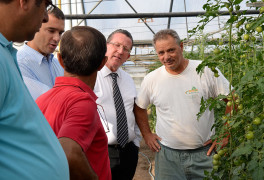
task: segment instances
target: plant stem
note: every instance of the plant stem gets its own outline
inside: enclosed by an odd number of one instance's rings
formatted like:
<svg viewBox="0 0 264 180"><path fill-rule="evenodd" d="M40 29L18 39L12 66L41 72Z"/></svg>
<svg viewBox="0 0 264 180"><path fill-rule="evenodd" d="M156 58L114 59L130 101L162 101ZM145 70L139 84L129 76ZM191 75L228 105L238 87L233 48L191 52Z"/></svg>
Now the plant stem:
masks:
<svg viewBox="0 0 264 180"><path fill-rule="evenodd" d="M229 44L229 54L230 70L230 79L229 90L231 94L233 103L234 105L234 102L233 93L231 93L232 89L230 88L232 88L233 74L233 64L232 59L233 61L232 54L232 24L233 26L232 22L229 27L229 41L228 46ZM231 130L229 130L229 134L230 136L229 141L231 149L233 149L232 144L232 137ZM229 179L231 179L232 166L232 162L231 165L229 173ZM230 12L230 19L232 16L232 12ZM232 161L232 160L231 158L231 163Z"/></svg>

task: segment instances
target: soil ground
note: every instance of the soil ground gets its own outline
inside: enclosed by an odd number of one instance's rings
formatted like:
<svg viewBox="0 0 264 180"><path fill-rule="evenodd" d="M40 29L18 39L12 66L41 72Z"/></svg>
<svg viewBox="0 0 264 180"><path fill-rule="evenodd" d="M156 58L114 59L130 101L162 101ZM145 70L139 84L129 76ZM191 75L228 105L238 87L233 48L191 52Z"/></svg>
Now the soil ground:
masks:
<svg viewBox="0 0 264 180"><path fill-rule="evenodd" d="M149 175L149 170L150 166L149 162L150 160L151 164L151 172L154 177L154 168L155 152L152 152L147 145L146 145L144 140L142 140L141 143L139 151L140 152L139 155L138 163L135 175L133 179L134 180L154 180L150 174ZM146 155L148 158L148 159L145 157ZM143 153L144 155L141 154ZM149 161L148 160L149 158Z"/></svg>

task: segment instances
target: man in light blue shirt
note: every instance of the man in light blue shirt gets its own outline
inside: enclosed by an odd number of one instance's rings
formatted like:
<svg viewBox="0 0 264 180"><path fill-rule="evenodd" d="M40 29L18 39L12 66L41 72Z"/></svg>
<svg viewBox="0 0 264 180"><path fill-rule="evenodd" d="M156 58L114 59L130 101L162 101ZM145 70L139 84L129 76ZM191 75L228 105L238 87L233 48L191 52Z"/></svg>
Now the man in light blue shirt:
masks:
<svg viewBox="0 0 264 180"><path fill-rule="evenodd" d="M25 1L9 0L0 0L0 16L1 20L0 27L0 180L69 180L69 170L67 160L64 152L57 138L53 132L50 126L35 103L24 83L17 63L16 54L16 49L12 47L12 41L21 42L25 40L32 40L36 31L38 31L42 23L48 21L47 9L52 5L52 1L46 0L29 0Z"/></svg>
<svg viewBox="0 0 264 180"><path fill-rule="evenodd" d="M59 76L63 76L63 69L60 65L58 61L52 53L54 52L61 38L61 36L64 31L65 22L65 18L63 12L59 8L55 8L51 11L48 10L49 22L42 24L40 31L36 33L34 39L24 44L22 48L17 53L18 64L20 68L24 81L30 92L35 101L40 95L44 93L50 89L54 86L55 78Z"/></svg>

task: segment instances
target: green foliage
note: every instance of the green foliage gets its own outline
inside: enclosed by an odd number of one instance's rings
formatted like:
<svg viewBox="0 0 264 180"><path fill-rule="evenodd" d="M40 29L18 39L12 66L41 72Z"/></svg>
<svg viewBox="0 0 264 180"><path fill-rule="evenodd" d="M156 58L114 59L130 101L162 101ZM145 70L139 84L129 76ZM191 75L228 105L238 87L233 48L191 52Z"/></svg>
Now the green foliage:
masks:
<svg viewBox="0 0 264 180"><path fill-rule="evenodd" d="M203 7L206 12L198 26L189 32L196 35L201 33L207 24L213 19L218 16L218 12L224 10L230 10L230 16L226 23L225 30L227 33L223 34L222 38L226 43L216 44L210 53L200 56L203 61L197 68L197 72L203 73L203 70L207 65L213 72L217 66L230 82L230 92L234 91L228 96L221 95L216 98L202 99L200 111L197 115L199 119L206 109L214 110L215 114L215 122L214 126L216 134L212 137L220 143L224 137L229 137L229 143L221 153L220 158L214 161L214 170L211 172L205 172L206 179L251 179L256 180L264 179L264 85L264 51L263 32L256 31L256 27L261 26L263 29L264 17L263 12L256 17L250 16L246 16L242 13L232 14L237 11L240 7L242 0L230 0L226 1L218 0L207 0L207 2ZM225 115L225 104L223 99L229 99L228 103L233 109L229 114ZM209 45L201 38L199 42L201 47L197 53L201 54L201 49L203 50ZM243 38L245 34L249 34L247 40ZM220 155L220 145L217 149ZM247 2L256 2L256 0L251 0ZM208 37L207 35L202 35L201 37ZM261 121L259 124L259 118Z"/></svg>
<svg viewBox="0 0 264 180"><path fill-rule="evenodd" d="M264 179L264 82L264 51L263 32L257 32L256 27L261 26L264 30L264 13L260 13L257 17L251 16L246 16L244 12L238 12L242 3L246 3L241 0L207 0L203 7L206 12L201 18L198 26L188 32L198 37L195 41L195 46L198 46L198 51L184 52L184 56L189 59L200 59L203 61L197 68L197 73L203 73L204 68L207 66L217 75L217 68L220 69L224 76L229 80L230 84L229 88L232 93L228 96L220 95L217 98L201 99L201 104L200 111L197 115L199 119L206 109L214 110L215 114L215 123L213 127L215 130L215 135L211 138L221 144L222 138L229 137L229 144L221 150L219 145L216 150L220 153L218 159L214 159L214 168L212 172L205 172L206 179L223 180L221 179L236 180L242 180L246 179L259 180ZM219 12L224 10L228 10L230 15L226 22L225 31L220 39L208 41L210 35L203 34L203 30L210 21L218 16ZM156 121L155 107L152 104L149 116L152 120L151 128L154 130ZM231 113L225 114L226 98L229 102L228 103L232 108ZM158 62L150 71L151 71L162 65ZM247 40L244 40L244 34L248 34ZM248 2L256 2L256 0L249 0ZM261 122L255 122L256 119L261 120ZM211 49L209 53L205 49Z"/></svg>
<svg viewBox="0 0 264 180"><path fill-rule="evenodd" d="M152 132L155 132L156 121L157 119L156 112L156 108L153 104L149 105L148 110L148 112L151 112L149 113L148 114L150 128Z"/></svg>

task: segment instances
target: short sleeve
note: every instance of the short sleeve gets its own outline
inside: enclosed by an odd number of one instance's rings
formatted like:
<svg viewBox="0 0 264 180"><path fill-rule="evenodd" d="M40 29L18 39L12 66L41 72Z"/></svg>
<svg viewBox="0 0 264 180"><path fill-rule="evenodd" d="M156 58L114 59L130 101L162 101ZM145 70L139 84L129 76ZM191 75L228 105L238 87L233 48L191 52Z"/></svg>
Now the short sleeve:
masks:
<svg viewBox="0 0 264 180"><path fill-rule="evenodd" d="M4 68L4 67L0 62L0 93L1 91L0 96L0 110L1 110L4 104L5 96L6 98L7 88L8 90L7 85L7 79L5 79L9 77L7 77L7 73Z"/></svg>
<svg viewBox="0 0 264 180"><path fill-rule="evenodd" d="M221 94L222 95L228 95L230 91L229 90L229 82L224 76L218 68L215 69L218 71L219 77L215 77L213 72L208 68L206 67L208 81L212 83L210 90L213 97L216 97Z"/></svg>
<svg viewBox="0 0 264 180"><path fill-rule="evenodd" d="M96 107L96 104L89 98L83 98L80 100L75 100L68 110L62 125L58 133L58 138L65 137L71 138L71 139L75 141L82 147L83 151L87 151L93 140L98 128L98 124L99 118Z"/></svg>
<svg viewBox="0 0 264 180"><path fill-rule="evenodd" d="M135 102L136 102L137 106L143 109L147 109L148 105L151 103L150 98L150 94L151 94L150 90L151 86L149 83L150 82L148 76L146 76L143 81L141 85L140 89Z"/></svg>

